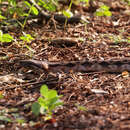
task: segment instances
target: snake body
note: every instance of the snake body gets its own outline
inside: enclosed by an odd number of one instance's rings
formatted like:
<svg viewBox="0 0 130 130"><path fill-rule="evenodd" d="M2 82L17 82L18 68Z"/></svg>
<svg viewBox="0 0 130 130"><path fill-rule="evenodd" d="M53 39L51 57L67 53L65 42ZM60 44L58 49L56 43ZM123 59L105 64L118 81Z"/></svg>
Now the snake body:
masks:
<svg viewBox="0 0 130 130"><path fill-rule="evenodd" d="M125 58L121 59L117 59L101 60L86 60L78 61L62 62L50 62L46 61L32 60L24 60L20 61L20 64L24 66L29 66L29 65L38 67L47 71L52 72L62 72L60 71L67 72L72 72L70 71L77 72L105 72L120 73L124 71L126 71L130 72L130 58Z"/></svg>

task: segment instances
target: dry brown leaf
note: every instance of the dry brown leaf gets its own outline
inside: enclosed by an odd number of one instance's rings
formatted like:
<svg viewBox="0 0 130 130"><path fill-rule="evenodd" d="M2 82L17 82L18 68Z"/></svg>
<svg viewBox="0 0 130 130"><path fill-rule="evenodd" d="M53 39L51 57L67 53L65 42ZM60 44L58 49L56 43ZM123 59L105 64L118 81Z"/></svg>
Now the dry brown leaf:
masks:
<svg viewBox="0 0 130 130"><path fill-rule="evenodd" d="M127 71L123 71L122 73L122 77L129 77L129 72Z"/></svg>

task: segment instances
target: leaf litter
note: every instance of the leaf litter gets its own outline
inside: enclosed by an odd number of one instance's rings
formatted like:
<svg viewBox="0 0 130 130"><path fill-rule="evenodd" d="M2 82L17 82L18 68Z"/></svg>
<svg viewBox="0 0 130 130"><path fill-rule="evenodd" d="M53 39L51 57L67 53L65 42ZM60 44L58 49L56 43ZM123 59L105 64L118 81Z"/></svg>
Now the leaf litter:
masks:
<svg viewBox="0 0 130 130"><path fill-rule="evenodd" d="M34 27L28 24L25 31L27 34L36 33L38 38L30 43L29 46L35 52L30 52L26 47L22 47L16 43L13 42L9 44L0 45L1 58L0 59L0 97L0 128L3 129L53 129L111 129L130 129L130 119L129 121L130 113L130 102L129 93L130 81L129 72L122 72L122 74L109 74L101 72L102 73L76 73L72 72L68 74L64 73L64 72L52 74L46 73L42 70L32 67L21 67L17 62L22 59L35 59L51 61L73 61L85 59L104 59L126 57L130 57L130 45L128 41L129 33L129 23L128 6L120 1L112 1L106 2L110 7L112 12L112 17L110 18L105 17L103 18L95 16L91 17L91 12L85 12L85 8L83 11L86 15L88 23L86 24L80 23L67 25L65 30L62 29L64 25L56 24L56 29L51 25L38 25ZM54 121L46 122L42 115L35 117L31 112L31 105L40 95L39 91L40 87L45 82L49 87L58 91L58 94L63 95L62 99L64 103L63 107L56 110L54 114ZM72 41L71 45L66 44L66 41L62 46L61 42L57 44L55 43L58 38L59 42L63 37L68 38L70 43ZM19 35L16 29L12 31L16 36ZM74 105L78 103L78 107ZM101 2L97 2L98 5ZM47 39L52 39L51 41Z"/></svg>

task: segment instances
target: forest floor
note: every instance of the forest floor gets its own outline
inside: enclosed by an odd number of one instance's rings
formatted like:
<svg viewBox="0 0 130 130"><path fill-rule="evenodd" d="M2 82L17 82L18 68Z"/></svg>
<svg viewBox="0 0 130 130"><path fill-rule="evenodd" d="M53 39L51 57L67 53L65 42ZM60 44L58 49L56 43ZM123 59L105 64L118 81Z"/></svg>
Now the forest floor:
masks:
<svg viewBox="0 0 130 130"><path fill-rule="evenodd" d="M83 73L79 72L63 73L65 72L50 74L45 74L43 70L32 67L21 67L18 63L19 60L24 59L32 59L52 61L58 61L62 62L67 61L77 61L85 59L94 59L98 60L103 59L130 57L130 41L129 37L130 29L130 16L128 12L130 8L125 2L118 0L115 2L110 1L109 5L112 13L112 17L99 17L95 16L89 11L85 12L84 9L81 13L87 19L87 23L68 24L64 30L64 24L55 23L56 27L52 24L48 23L45 25L37 23L37 22L26 25L24 32L35 37L35 40L27 44L31 49L15 42L0 44L0 92L5 97L0 99L0 129L7 129L11 130L20 129L49 129L70 130L74 129L79 130L79 129L88 130L126 130L130 129L130 78L128 74L124 76L120 73L114 73L112 74L100 72L96 73ZM31 104L36 101L40 94L40 87L43 83L35 83L45 81L49 88L57 90L58 94L63 95L61 99L65 104L55 110L54 115L55 122L44 121L43 115L36 117L31 112ZM79 39L75 44L68 44L60 42L56 44L50 41L57 38L66 38ZM9 33L14 35L17 39L23 32L18 29L9 31ZM58 80L50 80L58 77ZM2 121L3 119L8 121Z"/></svg>

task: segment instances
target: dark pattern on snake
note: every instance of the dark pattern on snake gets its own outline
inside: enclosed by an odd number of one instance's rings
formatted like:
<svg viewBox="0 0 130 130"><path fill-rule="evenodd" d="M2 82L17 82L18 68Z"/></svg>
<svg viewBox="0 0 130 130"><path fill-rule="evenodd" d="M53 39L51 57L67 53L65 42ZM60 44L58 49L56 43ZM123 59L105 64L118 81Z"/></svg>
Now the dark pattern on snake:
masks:
<svg viewBox="0 0 130 130"><path fill-rule="evenodd" d="M124 58L122 59L116 59L102 60L96 61L98 60L88 60L78 61L62 62L50 62L46 61L30 60L24 60L20 61L20 64L24 66L35 66L50 72L62 72L60 71L67 72L72 72L70 71L77 72L105 72L120 73L124 71L129 71L130 73L130 58Z"/></svg>

